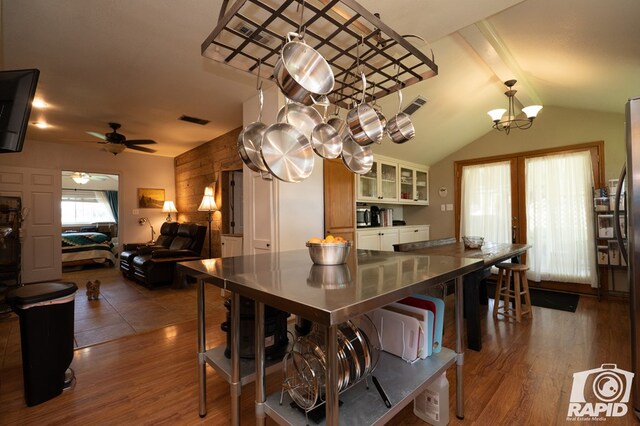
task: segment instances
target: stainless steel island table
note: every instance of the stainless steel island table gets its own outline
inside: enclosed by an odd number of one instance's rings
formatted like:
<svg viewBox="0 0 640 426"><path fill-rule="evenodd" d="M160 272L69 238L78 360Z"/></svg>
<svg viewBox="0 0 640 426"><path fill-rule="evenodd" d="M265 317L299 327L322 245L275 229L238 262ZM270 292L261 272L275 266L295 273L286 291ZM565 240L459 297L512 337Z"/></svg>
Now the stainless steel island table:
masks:
<svg viewBox="0 0 640 426"><path fill-rule="evenodd" d="M200 416L206 415L205 395L206 345L204 337L204 284L211 283L232 292L231 331L231 371L230 375L232 414L232 424L239 424L240 390L243 381L241 370L238 347L239 335L239 312L233 307L239 305L240 295L256 300L256 313L255 346L256 424L264 424L267 414L280 424L303 424L306 417L289 406L280 406L278 394L267 398L265 385L264 320L264 304L298 315L326 327L327 366L325 419L323 424L335 425L339 423L339 412L337 365L337 326L343 322L400 299L454 279L456 284L456 352L444 348L442 353L407 367L399 358L383 354L377 374L393 382L396 371L413 378L412 383L390 384L393 389L386 389L394 403L390 409L379 403L373 407L369 398L360 396L364 391L357 386L345 392L344 399L349 401L349 407L341 412L345 424L382 424L394 416L452 363L456 362L456 415L463 418L463 380L462 376L463 354L463 276L483 267L483 260L444 256L358 250L351 254L346 264L333 266L313 265L306 250L291 251L184 262L178 264L179 271L198 279L198 352L200 403Z"/></svg>

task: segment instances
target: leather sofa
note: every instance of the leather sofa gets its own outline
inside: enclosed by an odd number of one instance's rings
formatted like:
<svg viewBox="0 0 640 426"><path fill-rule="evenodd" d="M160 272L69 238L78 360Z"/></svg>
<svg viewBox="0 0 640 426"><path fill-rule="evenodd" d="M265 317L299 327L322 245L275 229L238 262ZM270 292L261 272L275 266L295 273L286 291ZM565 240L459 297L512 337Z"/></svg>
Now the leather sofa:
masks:
<svg viewBox="0 0 640 426"><path fill-rule="evenodd" d="M153 250L170 248L169 247L177 234L179 223L175 222L164 222L160 229L160 234L157 239L153 244L143 243L130 243L124 244L123 250L120 255L120 269L123 275L128 278L133 278L134 275L133 260L137 255L151 253Z"/></svg>
<svg viewBox="0 0 640 426"><path fill-rule="evenodd" d="M177 234L168 248L160 248L144 254L140 254L134 257L132 262L134 270L133 276L135 280L150 288L161 285L169 284L173 282L175 277L175 264L182 261L202 259L201 252L206 233L207 227L193 223L183 223L178 226Z"/></svg>

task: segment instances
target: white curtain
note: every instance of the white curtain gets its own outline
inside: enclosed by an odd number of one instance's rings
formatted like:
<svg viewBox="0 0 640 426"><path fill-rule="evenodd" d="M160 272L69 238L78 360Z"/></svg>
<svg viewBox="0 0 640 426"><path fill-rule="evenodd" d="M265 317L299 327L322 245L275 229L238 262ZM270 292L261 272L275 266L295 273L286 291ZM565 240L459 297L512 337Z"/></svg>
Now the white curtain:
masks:
<svg viewBox="0 0 640 426"><path fill-rule="evenodd" d="M533 246L528 252L529 278L535 281L546 280L589 284L593 287L597 286L596 264L594 249L594 232L592 207L593 179L590 152L584 152L563 154L525 159L525 177L527 232L527 242Z"/></svg>
<svg viewBox="0 0 640 426"><path fill-rule="evenodd" d="M462 171L461 194L461 236L482 236L487 241L502 243L512 243L511 222L511 180L510 161L468 166L464 166Z"/></svg>

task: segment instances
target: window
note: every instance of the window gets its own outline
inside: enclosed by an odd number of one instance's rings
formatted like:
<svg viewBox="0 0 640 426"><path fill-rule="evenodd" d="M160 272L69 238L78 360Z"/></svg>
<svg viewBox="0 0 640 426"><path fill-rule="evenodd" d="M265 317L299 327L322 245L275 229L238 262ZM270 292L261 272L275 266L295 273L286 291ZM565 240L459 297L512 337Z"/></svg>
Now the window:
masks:
<svg viewBox="0 0 640 426"><path fill-rule="evenodd" d="M116 221L108 201L105 191L81 190L68 190L62 189L61 216L62 225L79 225L97 223L115 223Z"/></svg>
<svg viewBox="0 0 640 426"><path fill-rule="evenodd" d="M601 141L584 144L455 162L456 190L459 198L456 207L456 235L480 235L491 241L502 242L527 243L533 246L528 252L526 261L530 268L526 276L531 280L553 289L583 291L578 288L585 284L597 287L597 273L595 261L592 210L592 187L602 187L603 165L601 161L604 145Z"/></svg>

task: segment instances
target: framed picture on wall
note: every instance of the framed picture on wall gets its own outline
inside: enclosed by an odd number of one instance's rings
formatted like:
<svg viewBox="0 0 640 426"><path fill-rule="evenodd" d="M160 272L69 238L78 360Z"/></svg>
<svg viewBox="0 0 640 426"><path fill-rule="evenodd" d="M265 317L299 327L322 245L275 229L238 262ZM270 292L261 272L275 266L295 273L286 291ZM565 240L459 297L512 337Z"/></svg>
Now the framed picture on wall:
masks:
<svg viewBox="0 0 640 426"><path fill-rule="evenodd" d="M154 208L161 209L165 200L165 189L138 188L138 208Z"/></svg>

